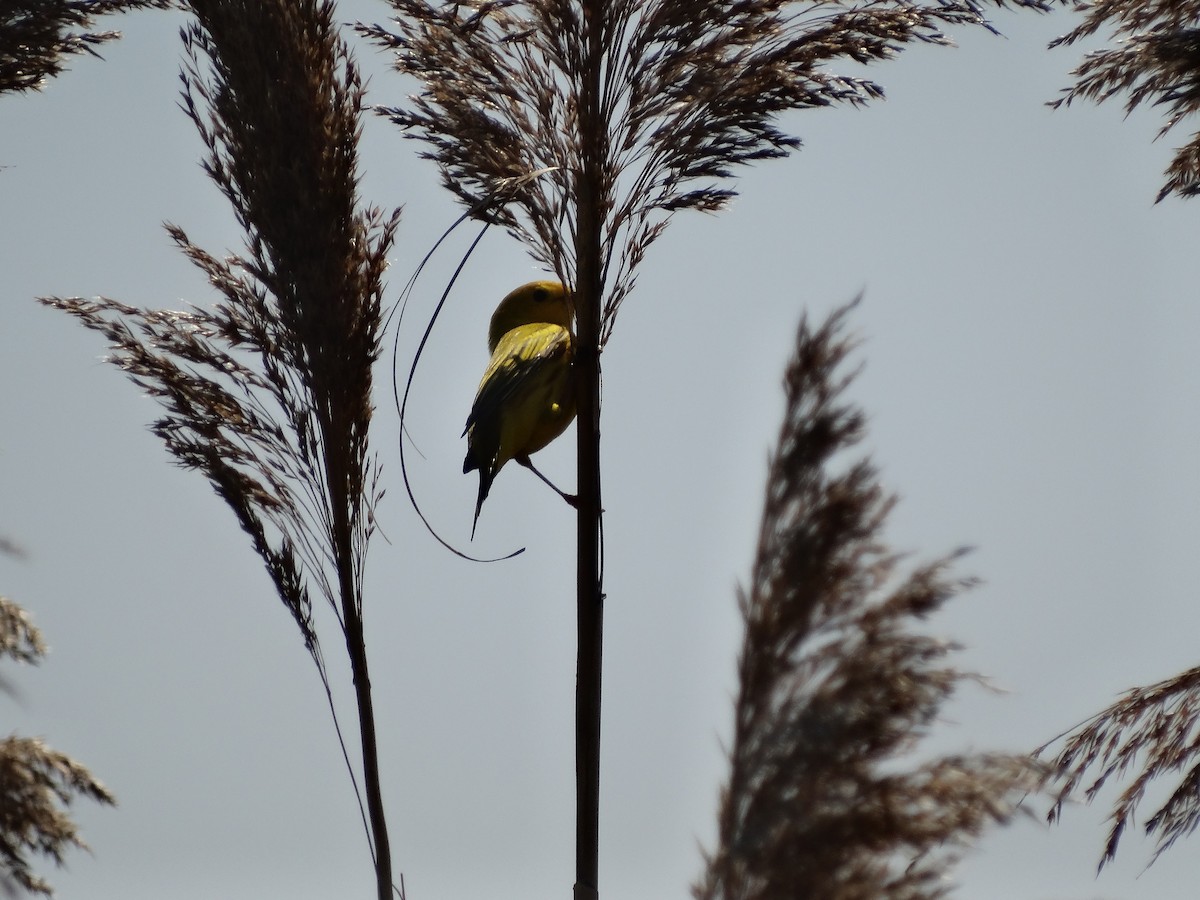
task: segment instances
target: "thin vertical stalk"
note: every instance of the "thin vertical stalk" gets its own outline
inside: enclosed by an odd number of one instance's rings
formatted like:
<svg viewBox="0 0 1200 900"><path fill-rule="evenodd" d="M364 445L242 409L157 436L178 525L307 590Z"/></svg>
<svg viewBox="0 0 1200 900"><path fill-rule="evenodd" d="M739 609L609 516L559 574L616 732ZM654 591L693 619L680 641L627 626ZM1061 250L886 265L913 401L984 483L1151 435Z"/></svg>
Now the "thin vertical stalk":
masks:
<svg viewBox="0 0 1200 900"><path fill-rule="evenodd" d="M347 617L347 646L351 662L360 729L365 792L373 843L378 896L380 900L389 900L392 894L392 865L386 819L383 805L374 717L361 616Z"/></svg>
<svg viewBox="0 0 1200 900"><path fill-rule="evenodd" d="M347 650L351 666L358 715L365 791L377 884L378 900L389 900L392 894L392 861L381 787L375 724L361 607L353 573L353 559L350 536L351 530L344 504L335 504L334 509L338 570Z"/></svg>
<svg viewBox="0 0 1200 900"><path fill-rule="evenodd" d="M378 900L389 900L392 894L392 864L379 768L379 760L363 620L363 606L354 550L355 510L361 515L361 473L354 459L355 423L347 414L352 407L335 400L337 384L333 384L316 408L317 419L324 438L324 456L325 482L328 487L331 530L329 537L334 553L347 654L350 662L358 715L365 798L377 887Z"/></svg>
<svg viewBox="0 0 1200 900"><path fill-rule="evenodd" d="M579 116L582 156L575 181L577 211L575 300L576 314L578 523L577 528L577 655L576 744L577 827L575 900L598 899L598 844L603 604L600 532L601 501L599 405L601 301L603 287L600 230L604 123L600 112L602 44L602 0L584 0L586 66L581 75Z"/></svg>

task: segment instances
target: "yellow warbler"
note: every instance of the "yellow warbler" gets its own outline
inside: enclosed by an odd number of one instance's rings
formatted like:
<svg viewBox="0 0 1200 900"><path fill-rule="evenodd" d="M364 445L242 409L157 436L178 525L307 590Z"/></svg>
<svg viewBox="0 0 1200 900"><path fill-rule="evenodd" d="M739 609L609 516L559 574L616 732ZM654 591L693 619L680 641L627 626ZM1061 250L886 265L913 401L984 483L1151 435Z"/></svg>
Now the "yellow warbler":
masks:
<svg viewBox="0 0 1200 900"><path fill-rule="evenodd" d="M468 437L468 448L462 471L479 470L479 489L472 531L472 540L483 503L499 470L511 459L528 468L571 503L576 499L558 489L533 466L528 457L558 437L575 417L573 367L574 345L570 327L571 313L564 285L551 281L535 281L515 289L502 300L491 317L488 339L491 358L481 381L463 433Z"/></svg>

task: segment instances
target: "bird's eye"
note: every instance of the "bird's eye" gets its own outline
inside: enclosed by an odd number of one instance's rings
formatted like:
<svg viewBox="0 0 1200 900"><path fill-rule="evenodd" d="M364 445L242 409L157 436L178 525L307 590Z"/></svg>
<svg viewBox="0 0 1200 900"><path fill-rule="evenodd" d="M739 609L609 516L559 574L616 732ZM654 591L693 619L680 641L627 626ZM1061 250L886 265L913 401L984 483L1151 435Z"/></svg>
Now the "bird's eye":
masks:
<svg viewBox="0 0 1200 900"><path fill-rule="evenodd" d="M550 299L550 293L545 287L540 287L535 290L535 301L539 302L543 302Z"/></svg>

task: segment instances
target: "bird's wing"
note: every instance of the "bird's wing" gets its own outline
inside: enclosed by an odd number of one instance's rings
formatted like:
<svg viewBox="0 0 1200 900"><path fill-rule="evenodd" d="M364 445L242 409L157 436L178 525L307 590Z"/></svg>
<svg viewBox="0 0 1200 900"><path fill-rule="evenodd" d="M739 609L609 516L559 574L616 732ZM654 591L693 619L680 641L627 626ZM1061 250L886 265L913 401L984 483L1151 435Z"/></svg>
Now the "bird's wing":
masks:
<svg viewBox="0 0 1200 900"><path fill-rule="evenodd" d="M570 332L561 326L543 323L520 326L509 331L500 340L480 383L467 424L467 429L479 421L499 414L501 410L511 408L515 402L536 392L536 388L553 379L569 361L572 350Z"/></svg>

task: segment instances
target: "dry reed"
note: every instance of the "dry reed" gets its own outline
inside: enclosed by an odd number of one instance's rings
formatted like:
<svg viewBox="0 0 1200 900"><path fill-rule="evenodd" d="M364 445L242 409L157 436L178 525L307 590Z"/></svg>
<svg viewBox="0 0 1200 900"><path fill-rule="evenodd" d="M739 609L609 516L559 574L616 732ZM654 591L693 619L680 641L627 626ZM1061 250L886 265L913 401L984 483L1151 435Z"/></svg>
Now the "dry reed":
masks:
<svg viewBox="0 0 1200 900"><path fill-rule="evenodd" d="M0 92L39 90L48 79L63 73L68 57L85 53L97 55L97 47L120 36L119 31L94 31L96 18L109 14L147 8L167 8L174 0L0 0Z"/></svg>
<svg viewBox="0 0 1200 900"><path fill-rule="evenodd" d="M786 417L770 464L762 524L750 587L739 599L746 632L740 656L729 779L720 798L718 846L708 857L706 874L693 890L697 900L767 900L802 897L830 900L921 900L946 896L952 888L949 872L964 847L989 824L1007 822L1037 781L1038 769L1029 757L989 753L923 758L915 753L958 684L975 678L949 663L956 645L921 633L913 627L973 582L951 574L958 552L900 575L900 557L886 547L882 532L895 500L883 491L871 461L847 457L865 435L865 417L843 396L855 376L845 366L855 342L844 333L849 307L837 311L816 330L802 321L795 355L786 372Z"/></svg>
<svg viewBox="0 0 1200 900"><path fill-rule="evenodd" d="M1101 0L1091 3L1076 3L1076 10L1085 13L1084 21L1072 31L1052 42L1051 47L1070 45L1109 27L1115 46L1089 52L1072 73L1076 82L1049 104L1054 109L1080 99L1102 102L1126 94L1125 110L1127 114L1144 104L1164 108L1167 117L1157 136L1161 138L1182 121L1200 111L1200 3L1196 0ZM1200 132L1196 132L1187 143L1178 148L1165 173L1167 177L1155 200L1160 201L1172 193L1188 198L1200 193Z"/></svg>
<svg viewBox="0 0 1200 900"><path fill-rule="evenodd" d="M357 67L334 22L334 5L326 0L191 0L183 5L194 18L182 31L187 57L181 102L208 150L203 167L227 199L245 233L243 255L218 258L191 242L181 227L167 226L173 241L203 273L219 299L211 307L177 311L134 308L111 299L48 298L43 302L70 313L109 339L113 360L166 410L152 427L180 466L202 472L251 538L324 681L332 709L333 702L313 612L314 595L333 610L353 673L359 729L364 815L381 899L392 893L391 862L382 800L363 624L363 570L380 490L378 463L369 448L372 370L380 351L382 280L398 216L363 207L358 199L358 146L363 89Z"/></svg>

